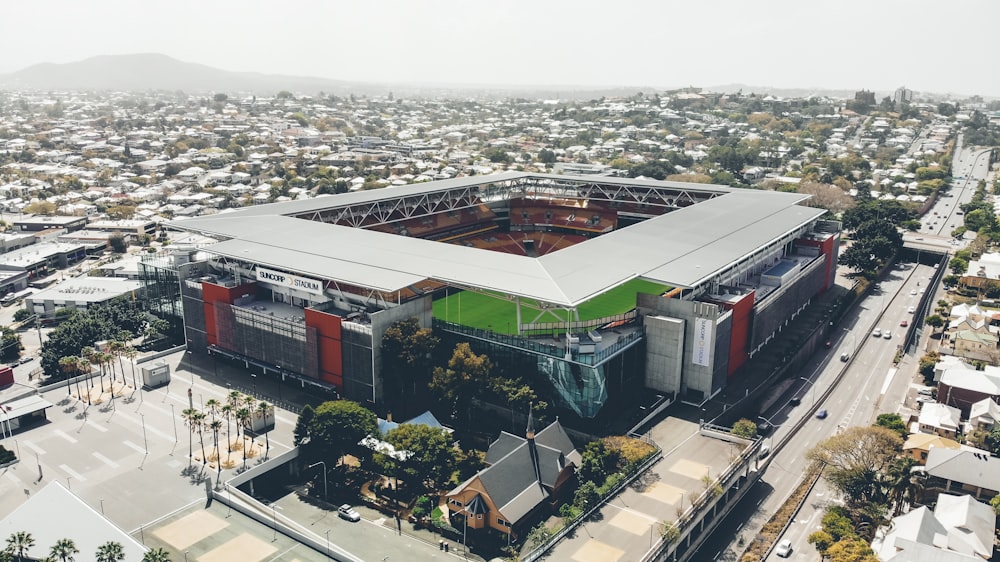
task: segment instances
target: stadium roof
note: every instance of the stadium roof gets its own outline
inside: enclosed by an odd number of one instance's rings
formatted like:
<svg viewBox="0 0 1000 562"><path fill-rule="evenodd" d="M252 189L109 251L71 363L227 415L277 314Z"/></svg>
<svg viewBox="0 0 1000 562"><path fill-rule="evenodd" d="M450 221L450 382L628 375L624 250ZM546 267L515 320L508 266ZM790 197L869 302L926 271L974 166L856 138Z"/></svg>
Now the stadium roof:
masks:
<svg viewBox="0 0 1000 562"><path fill-rule="evenodd" d="M300 274L390 292L414 286L428 278L451 284L530 298L561 306L575 306L636 277L676 287L695 287L766 245L814 221L826 211L797 205L809 196L789 193L729 189L709 185L707 191L717 188L723 195L636 224L538 258L527 257L284 216L310 210L297 203L310 203L314 209L332 206L333 200L318 203L316 199L255 207L252 213L240 211L173 222L172 227L227 239L206 249L212 253ZM464 186L529 176L519 173L422 184L421 188L436 191ZM371 201L401 197L405 187L365 192ZM577 181L586 179L570 176L542 176ZM666 185L666 182L640 182L647 185ZM635 180L615 179L624 183L641 183ZM353 197L358 194L344 194L332 198Z"/></svg>

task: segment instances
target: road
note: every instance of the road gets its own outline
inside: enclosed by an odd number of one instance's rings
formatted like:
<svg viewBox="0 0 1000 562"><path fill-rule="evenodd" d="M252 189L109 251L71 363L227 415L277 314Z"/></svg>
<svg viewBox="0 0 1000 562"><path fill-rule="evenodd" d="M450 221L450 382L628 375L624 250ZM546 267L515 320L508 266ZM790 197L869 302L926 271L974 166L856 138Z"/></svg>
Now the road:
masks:
<svg viewBox="0 0 1000 562"><path fill-rule="evenodd" d="M911 376L890 368L904 329L898 325L911 317L907 310L916 304L933 271L932 267L901 264L905 269L893 269L881 283L882 290L865 298L854 312L845 319L845 327L828 352L817 357L800 372L798 382L761 416L777 428L770 440L775 444L782 440L799 419L810 417L782 449L775 451L768 471L743 502L735 508L719 528L737 531L713 534L692 559L735 560L737 551L743 550L736 543L740 536L748 543L773 513L780 507L798 484L807 464L803 454L816 443L849 425L869 425L874 419L873 413L881 405L898 404L906 392ZM824 400L823 395L846 365L838 359L846 352L852 358L842 381ZM813 512L804 509L791 529L808 529ZM819 510L830 494L817 487L816 494L826 494L810 499ZM828 411L827 419L817 419L810 414L815 401L818 407ZM877 326L881 332L891 331L891 340L870 335ZM806 551L816 558L812 547L803 542L808 548L796 547L797 552ZM793 397L800 402L798 406L792 406Z"/></svg>

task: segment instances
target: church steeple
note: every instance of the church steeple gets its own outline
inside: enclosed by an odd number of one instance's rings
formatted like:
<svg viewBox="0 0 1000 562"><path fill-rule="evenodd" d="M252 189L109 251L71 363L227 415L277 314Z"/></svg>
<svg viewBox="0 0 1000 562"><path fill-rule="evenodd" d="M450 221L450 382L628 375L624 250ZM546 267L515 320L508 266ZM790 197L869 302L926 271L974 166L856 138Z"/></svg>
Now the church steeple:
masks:
<svg viewBox="0 0 1000 562"><path fill-rule="evenodd" d="M527 422L526 435L526 439L533 442L535 435L535 431L533 415L532 413L533 409L533 404L529 404L528 418Z"/></svg>

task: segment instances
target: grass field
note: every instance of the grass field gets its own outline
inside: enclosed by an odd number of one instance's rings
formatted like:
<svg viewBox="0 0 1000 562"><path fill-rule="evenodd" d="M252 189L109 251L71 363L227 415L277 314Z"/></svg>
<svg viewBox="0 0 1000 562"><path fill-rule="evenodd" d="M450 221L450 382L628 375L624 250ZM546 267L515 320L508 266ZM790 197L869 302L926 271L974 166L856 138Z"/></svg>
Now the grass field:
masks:
<svg viewBox="0 0 1000 562"><path fill-rule="evenodd" d="M458 324L476 328L489 329L499 333L515 334L517 316L514 302L470 291L460 291L435 301L433 307L434 317ZM617 288L579 305L578 310L581 321L621 314L635 307L637 293L661 294L671 289L671 287L638 279L634 279ZM541 322L561 322L567 320L565 311L557 310L539 311L524 304L532 301L524 300L521 307L522 323Z"/></svg>

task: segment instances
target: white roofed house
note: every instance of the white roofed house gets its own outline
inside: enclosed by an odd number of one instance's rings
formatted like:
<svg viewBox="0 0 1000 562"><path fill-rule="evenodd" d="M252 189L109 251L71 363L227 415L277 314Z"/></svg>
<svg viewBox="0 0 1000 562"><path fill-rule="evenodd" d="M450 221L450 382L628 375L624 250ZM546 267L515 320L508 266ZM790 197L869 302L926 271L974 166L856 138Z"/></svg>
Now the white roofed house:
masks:
<svg viewBox="0 0 1000 562"><path fill-rule="evenodd" d="M969 418L967 424L970 429L981 431L990 431L1000 419L1000 405L991 398L985 398L972 404L970 408Z"/></svg>
<svg viewBox="0 0 1000 562"><path fill-rule="evenodd" d="M919 430L921 433L932 434L953 439L957 437L960 429L960 416L961 412L956 408L938 403L927 403L922 406L918 420Z"/></svg>
<svg viewBox="0 0 1000 562"><path fill-rule="evenodd" d="M878 530L871 546L880 560L887 562L968 562L991 559L993 554L993 538L996 521L996 514L990 505L974 500L970 495L940 494L933 510L926 506L922 506L906 514L895 517L888 526Z"/></svg>

